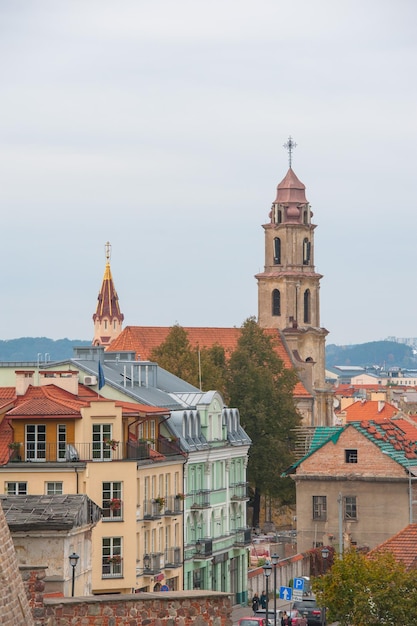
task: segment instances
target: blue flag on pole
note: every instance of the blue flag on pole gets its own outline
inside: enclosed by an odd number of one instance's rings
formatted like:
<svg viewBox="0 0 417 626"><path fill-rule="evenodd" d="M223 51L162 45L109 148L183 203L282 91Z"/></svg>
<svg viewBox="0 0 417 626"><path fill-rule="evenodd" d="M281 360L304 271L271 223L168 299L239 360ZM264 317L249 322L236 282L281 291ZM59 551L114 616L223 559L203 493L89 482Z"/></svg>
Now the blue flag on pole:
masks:
<svg viewBox="0 0 417 626"><path fill-rule="evenodd" d="M101 363L99 360L98 367L98 389L100 390L105 384L105 378L103 370L101 364Z"/></svg>

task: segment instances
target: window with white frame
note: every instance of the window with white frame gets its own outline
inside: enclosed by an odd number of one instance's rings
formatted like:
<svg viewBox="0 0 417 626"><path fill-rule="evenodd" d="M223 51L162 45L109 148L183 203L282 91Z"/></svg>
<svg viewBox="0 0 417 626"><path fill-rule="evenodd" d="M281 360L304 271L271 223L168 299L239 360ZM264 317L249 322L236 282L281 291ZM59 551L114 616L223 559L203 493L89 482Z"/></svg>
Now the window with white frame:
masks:
<svg viewBox="0 0 417 626"><path fill-rule="evenodd" d="M111 460L111 446L106 443L112 439L112 424L93 424L92 431L92 454L93 460Z"/></svg>
<svg viewBox="0 0 417 626"><path fill-rule="evenodd" d="M66 461L66 455L67 433L67 429L65 424L57 424L57 459L60 461Z"/></svg>
<svg viewBox="0 0 417 626"><path fill-rule="evenodd" d="M117 577L123 577L123 562L122 541L122 537L102 537L102 578Z"/></svg>
<svg viewBox="0 0 417 626"><path fill-rule="evenodd" d="M109 520L116 521L121 521L123 516L122 484L120 481L106 481L102 483L102 509L103 521Z"/></svg>
<svg viewBox="0 0 417 626"><path fill-rule="evenodd" d="M27 495L27 482L17 482L9 481L11 482L6 482L5 487L5 492L9 495Z"/></svg>
<svg viewBox="0 0 417 626"><path fill-rule="evenodd" d="M62 495L63 493L63 483L61 482L46 482L45 489L46 496L47 495Z"/></svg>
<svg viewBox="0 0 417 626"><path fill-rule="evenodd" d="M26 457L27 461L46 461L46 425L42 424L27 424L25 427L25 435Z"/></svg>

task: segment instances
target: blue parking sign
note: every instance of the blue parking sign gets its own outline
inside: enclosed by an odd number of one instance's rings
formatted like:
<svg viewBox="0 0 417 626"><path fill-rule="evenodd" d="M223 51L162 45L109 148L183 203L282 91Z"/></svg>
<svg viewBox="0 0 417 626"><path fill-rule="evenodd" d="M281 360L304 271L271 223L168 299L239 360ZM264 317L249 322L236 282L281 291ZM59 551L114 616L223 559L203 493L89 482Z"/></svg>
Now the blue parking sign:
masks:
<svg viewBox="0 0 417 626"><path fill-rule="evenodd" d="M294 578L293 584L294 588L294 590L304 591L304 585L305 581L304 578Z"/></svg>

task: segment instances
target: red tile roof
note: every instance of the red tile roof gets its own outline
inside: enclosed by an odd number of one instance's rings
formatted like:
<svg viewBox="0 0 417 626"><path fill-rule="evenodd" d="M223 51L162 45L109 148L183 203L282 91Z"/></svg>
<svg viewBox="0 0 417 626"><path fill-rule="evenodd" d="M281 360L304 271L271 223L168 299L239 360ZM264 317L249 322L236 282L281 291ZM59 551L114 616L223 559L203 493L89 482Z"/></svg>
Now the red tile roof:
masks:
<svg viewBox="0 0 417 626"><path fill-rule="evenodd" d="M9 419L5 418L0 422L0 465L6 464L10 457L10 451L8 446L13 440L13 430L9 423Z"/></svg>
<svg viewBox="0 0 417 626"><path fill-rule="evenodd" d="M106 349L113 352L122 351L134 351L137 359L149 360L152 351L165 341L172 327L126 326L120 334ZM224 348L227 358L236 348L241 332L241 328L184 327L190 344L194 348L198 346L208 348L219 345ZM292 360L281 338L279 331L271 329L263 331L273 338L275 350L283 362L285 367L289 369L293 368ZM294 397L312 397L301 382L297 382L294 391Z"/></svg>
<svg viewBox="0 0 417 626"><path fill-rule="evenodd" d="M388 552L392 553L395 559L400 562L404 563L406 570L417 569L417 524L409 524L407 527L369 552L368 555L372 557L373 554L384 552Z"/></svg>
<svg viewBox="0 0 417 626"><path fill-rule="evenodd" d="M343 411L339 411L338 413L346 413L346 422L380 419L390 419L399 412L397 407L386 402L362 400L358 400L344 409Z"/></svg>
<svg viewBox="0 0 417 626"><path fill-rule="evenodd" d="M47 386L37 387L29 386L27 391L23 396L19 396L16 401L16 406L7 413L8 418L15 419L26 419L29 417L42 417L43 419L59 417L77 418L81 418L81 408L88 406L87 402L79 400L76 396L54 385L45 385Z"/></svg>

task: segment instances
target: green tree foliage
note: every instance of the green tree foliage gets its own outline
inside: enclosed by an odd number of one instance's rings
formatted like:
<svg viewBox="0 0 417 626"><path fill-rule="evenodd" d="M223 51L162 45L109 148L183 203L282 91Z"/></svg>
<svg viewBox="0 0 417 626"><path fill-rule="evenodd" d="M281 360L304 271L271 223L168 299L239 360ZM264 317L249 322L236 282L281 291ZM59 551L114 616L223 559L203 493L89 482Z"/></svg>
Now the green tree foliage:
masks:
<svg viewBox="0 0 417 626"><path fill-rule="evenodd" d="M242 332L237 347L230 357L227 388L230 406L237 406L240 412L242 425L252 440L249 456L248 469L248 478L255 491L254 502L253 525L259 524L260 494L280 498L281 502L293 502L295 498L292 480L288 478L280 478L281 472L293 462L292 449L292 432L295 426L299 425L301 418L296 409L293 397L293 392L297 379L296 373L286 368L274 349L273 338L259 327L254 318L250 318L242 325Z"/></svg>
<svg viewBox="0 0 417 626"><path fill-rule="evenodd" d="M344 554L343 559L336 559L331 569L328 573L313 580L313 586L319 605L327 607L327 623L338 621L341 626L376 626L382 624L389 626L397 626L402 623L411 626L417 626L416 596L417 592L417 570L406 571L403 564L396 562L392 554L385 552L381 552L371 556L352 550Z"/></svg>
<svg viewBox="0 0 417 626"><path fill-rule="evenodd" d="M217 390L224 395L226 374L226 360L224 350L219 344L208 348L191 347L186 330L178 325L174 325L163 343L152 351L150 358L155 361L163 368L195 386L205 391L213 389Z"/></svg>
<svg viewBox="0 0 417 626"><path fill-rule="evenodd" d="M165 342L153 351L151 358L164 368L199 388L205 390L216 389L221 393L228 405L237 407L240 412L242 425L253 441L249 452L248 479L254 490L254 525L258 525L261 494L280 499L281 504L293 503L295 499L294 482L289 478L280 478L281 472L293 462L292 449L293 428L302 421L294 405L293 392L297 377L294 371L286 369L274 348L273 338L259 327L254 318L250 318L243 323L237 347L227 363L223 347L219 345L204 349L193 348L190 344L185 329L177 325L172 327Z"/></svg>

